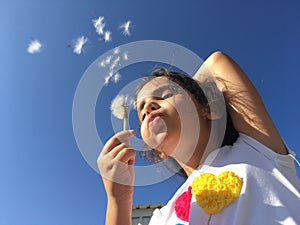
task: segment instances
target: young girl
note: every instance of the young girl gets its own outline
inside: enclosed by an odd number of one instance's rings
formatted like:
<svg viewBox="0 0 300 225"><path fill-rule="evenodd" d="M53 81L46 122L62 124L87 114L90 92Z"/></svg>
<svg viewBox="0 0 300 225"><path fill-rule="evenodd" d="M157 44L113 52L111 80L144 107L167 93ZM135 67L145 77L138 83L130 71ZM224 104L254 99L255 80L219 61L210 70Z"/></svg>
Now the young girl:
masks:
<svg viewBox="0 0 300 225"><path fill-rule="evenodd" d="M165 70L161 70L152 78L142 86L137 95L137 107L139 119L141 126L141 135L146 144L156 151L161 158L173 157L180 165L188 177L186 181L179 189L165 207L154 211L150 225L163 225L188 224L192 225L207 224L289 224L300 224L300 218L297 207L300 203L300 183L296 175L294 164L294 153L287 148L266 110L262 101L255 88L240 67L229 57L223 53L215 52L204 63L193 78L200 82L200 86L192 80L182 75ZM136 153L129 145L128 141L134 134L132 130L117 133L105 145L98 159L99 170L102 176L108 199L106 218L106 225L130 225L134 176L133 169ZM219 90L223 93L226 104L234 129L230 129L230 120L225 125L226 130L222 126L226 113L214 91L208 90L208 95L202 87L206 87L207 81L202 79L203 75L209 73L214 76ZM237 138L235 130L239 133Z"/></svg>

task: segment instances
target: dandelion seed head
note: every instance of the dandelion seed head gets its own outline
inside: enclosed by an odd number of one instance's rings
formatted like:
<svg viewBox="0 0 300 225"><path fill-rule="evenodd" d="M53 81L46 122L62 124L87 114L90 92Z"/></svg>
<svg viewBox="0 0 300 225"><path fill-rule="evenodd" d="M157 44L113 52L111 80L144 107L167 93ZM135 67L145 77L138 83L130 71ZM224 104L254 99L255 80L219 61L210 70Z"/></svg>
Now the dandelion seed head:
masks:
<svg viewBox="0 0 300 225"><path fill-rule="evenodd" d="M41 51L42 44L37 40L35 39L36 40L32 40L29 45L27 49L27 52L31 54L33 54L37 53Z"/></svg>
<svg viewBox="0 0 300 225"><path fill-rule="evenodd" d="M128 109L130 106L134 106L134 99L129 97L128 95L124 96L125 95L117 95L113 100L111 103L111 107L110 108L114 116L120 119L128 118L127 117Z"/></svg>
<svg viewBox="0 0 300 225"><path fill-rule="evenodd" d="M126 97L123 95L117 95L113 100L111 104L110 110L111 108L112 113L116 118L121 119L125 119L123 118L127 117L127 112L126 108L127 106L125 105Z"/></svg>

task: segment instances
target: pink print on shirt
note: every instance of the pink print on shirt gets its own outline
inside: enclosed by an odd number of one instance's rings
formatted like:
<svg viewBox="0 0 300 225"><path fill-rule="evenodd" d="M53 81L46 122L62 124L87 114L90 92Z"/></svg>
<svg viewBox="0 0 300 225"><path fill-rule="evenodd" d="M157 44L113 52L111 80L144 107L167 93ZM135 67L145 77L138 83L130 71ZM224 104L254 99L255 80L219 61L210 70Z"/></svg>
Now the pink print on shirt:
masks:
<svg viewBox="0 0 300 225"><path fill-rule="evenodd" d="M184 192L176 199L174 208L175 210L176 216L180 219L187 222L189 221L190 205L191 200L192 196L191 189L192 189L189 185L188 189L189 190Z"/></svg>

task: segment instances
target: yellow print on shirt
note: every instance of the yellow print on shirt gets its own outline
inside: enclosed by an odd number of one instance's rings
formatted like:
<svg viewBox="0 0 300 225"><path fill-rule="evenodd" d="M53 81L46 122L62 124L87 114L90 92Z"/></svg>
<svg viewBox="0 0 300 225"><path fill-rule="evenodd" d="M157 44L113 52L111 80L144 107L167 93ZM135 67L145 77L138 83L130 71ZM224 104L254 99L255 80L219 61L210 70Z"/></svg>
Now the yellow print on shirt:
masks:
<svg viewBox="0 0 300 225"><path fill-rule="evenodd" d="M237 176L234 172L229 171L225 171L216 176L210 173L204 173L195 178L191 186L192 188L192 193L200 207L208 214L212 215L217 213L230 204L236 199L240 196L242 185L243 182L241 178Z"/></svg>

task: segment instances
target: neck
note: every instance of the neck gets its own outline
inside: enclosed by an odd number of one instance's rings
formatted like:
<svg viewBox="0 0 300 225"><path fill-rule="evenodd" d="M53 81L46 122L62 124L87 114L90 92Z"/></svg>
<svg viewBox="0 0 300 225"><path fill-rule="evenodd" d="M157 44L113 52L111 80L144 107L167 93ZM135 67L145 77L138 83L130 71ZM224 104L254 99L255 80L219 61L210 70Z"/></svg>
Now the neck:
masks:
<svg viewBox="0 0 300 225"><path fill-rule="evenodd" d="M184 164L182 165L181 165L187 176L189 177L196 168L189 166L185 164Z"/></svg>
<svg viewBox="0 0 300 225"><path fill-rule="evenodd" d="M190 176L191 173L198 168L200 164L204 162L204 160L205 160L203 156L204 156L203 151L204 148L200 147L200 143L198 143L198 145L196 149L188 161L184 163L180 162L178 162L183 169L187 175L188 176Z"/></svg>
<svg viewBox="0 0 300 225"><path fill-rule="evenodd" d="M208 135L207 137L203 137L202 135L202 140L199 139L199 141L196 149L190 158L186 163L181 163L179 162L180 165L184 170L187 175L188 176L202 164L203 164L209 154L213 151L219 147L220 147L219 143L219 139L217 136L213 135L213 137L211 137ZM210 141L209 139L210 137Z"/></svg>

